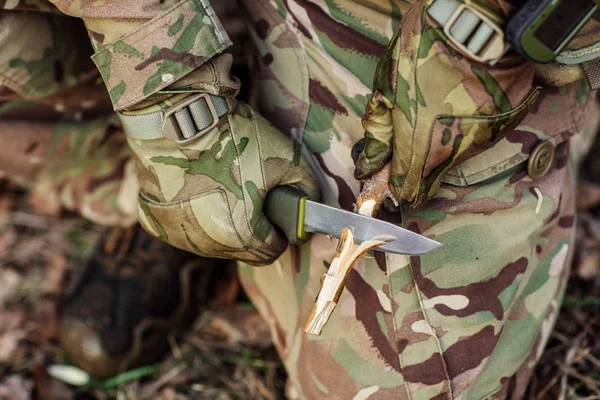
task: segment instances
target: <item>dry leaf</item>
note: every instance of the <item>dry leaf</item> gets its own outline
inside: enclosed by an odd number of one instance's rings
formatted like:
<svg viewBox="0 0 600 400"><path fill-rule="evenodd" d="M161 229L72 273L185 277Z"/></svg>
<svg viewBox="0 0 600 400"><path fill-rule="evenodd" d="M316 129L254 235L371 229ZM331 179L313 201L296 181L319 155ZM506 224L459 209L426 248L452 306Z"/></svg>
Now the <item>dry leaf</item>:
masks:
<svg viewBox="0 0 600 400"><path fill-rule="evenodd" d="M59 318L58 300L51 298L43 298L40 302L37 309L34 320L35 322L35 331L42 337L47 340L50 340L56 338L58 332Z"/></svg>
<svg viewBox="0 0 600 400"><path fill-rule="evenodd" d="M0 362L7 362L12 361L16 351L18 350L19 342L26 337L26 332L22 327L25 317L23 310L19 309L0 312Z"/></svg>
<svg viewBox="0 0 600 400"><path fill-rule="evenodd" d="M21 326L25 318L24 311L19 308L18 309L2 311L0 313L0 333L4 333L13 330L15 330Z"/></svg>
<svg viewBox="0 0 600 400"><path fill-rule="evenodd" d="M12 330L0 335L0 362L7 363L13 361L15 353L18 349L20 341L26 337L26 330Z"/></svg>
<svg viewBox="0 0 600 400"><path fill-rule="evenodd" d="M61 212L61 202L59 197L56 193L50 192L45 188L41 189L34 187L29 196L29 203L37 215L38 214L51 217L58 217Z"/></svg>
<svg viewBox="0 0 600 400"><path fill-rule="evenodd" d="M33 385L32 382L19 375L12 375L0 381L0 400L31 400L31 393Z"/></svg>
<svg viewBox="0 0 600 400"><path fill-rule="evenodd" d="M0 235L0 256L9 256L9 252L12 246L14 246L17 241L17 236L15 231L12 226L8 226Z"/></svg>
<svg viewBox="0 0 600 400"><path fill-rule="evenodd" d="M41 289L41 293L45 295L50 294L59 295L62 291L66 268L66 260L64 255L60 253L55 253L50 255L46 267L44 280Z"/></svg>
<svg viewBox="0 0 600 400"><path fill-rule="evenodd" d="M23 277L12 269L4 268L0 270L0 307L2 307L5 303L13 298L22 282Z"/></svg>
<svg viewBox="0 0 600 400"><path fill-rule="evenodd" d="M42 365L37 365L32 368L33 379L36 392L36 398L40 400L69 400L74 399L75 393L71 391L69 387L63 383L51 377Z"/></svg>
<svg viewBox="0 0 600 400"><path fill-rule="evenodd" d="M272 344L269 327L266 321L261 317L257 311L248 309L239 306L225 312L217 313L207 326L202 329L202 333L223 337L231 344L241 344L254 347L267 347Z"/></svg>

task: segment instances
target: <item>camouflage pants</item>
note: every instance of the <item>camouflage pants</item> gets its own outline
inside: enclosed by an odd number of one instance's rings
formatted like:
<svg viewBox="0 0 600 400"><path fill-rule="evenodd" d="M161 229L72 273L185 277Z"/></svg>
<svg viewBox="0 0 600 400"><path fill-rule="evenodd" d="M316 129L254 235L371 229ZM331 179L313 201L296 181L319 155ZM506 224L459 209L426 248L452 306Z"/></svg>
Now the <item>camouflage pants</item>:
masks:
<svg viewBox="0 0 600 400"><path fill-rule="evenodd" d="M301 398L313 399L447 399L520 398L556 320L569 271L575 214L573 193L575 160L569 157L570 137L585 131L593 135L597 124L596 101L583 82L564 87L544 87L530 115L500 143L451 171L436 197L417 210L405 207L398 213L390 213L384 217L420 233L433 234L445 248L418 258L378 253L357 270L352 271L337 309L319 338L301 332L320 286L320 281L334 255L335 241L318 235L302 247L291 247L274 265L264 268L240 267L245 290L271 326L273 339ZM265 116L287 134L301 140L319 176L326 204L350 210L360 185L354 179L350 149L363 135L360 119L364 112L378 58L410 4L402 1L330 1L326 2L245 0L255 51L260 106ZM528 176L528 157L546 140L557 149L549 172L537 181ZM585 146L580 139L576 145L580 153Z"/></svg>
<svg viewBox="0 0 600 400"><path fill-rule="evenodd" d="M271 327L271 335L300 397L310 399L445 399L520 398L556 319L568 272L575 215L573 191L576 160L568 155L570 146L583 150L586 143L570 140L574 134L595 132L598 119L595 98L583 82L562 88L544 87L530 115L500 143L451 172L436 197L421 208L385 213L384 218L425 234L435 234L444 249L418 258L377 253L351 274L337 310L319 338L301 332L336 246L334 240L316 235L307 245L291 247L274 265L261 268L240 265L240 275L249 296ZM281 130L303 144L304 150L319 178L325 203L350 210L360 185L354 179L350 147L363 135L360 119L367 103L376 63L410 3L399 0L312 1L304 0L244 0L253 48L258 103L264 115ZM36 16L39 28L52 32L45 46L55 51L31 56L44 61L48 77L33 76L11 77L11 62L0 66L2 103L2 133L6 139L0 154L0 169L35 188L40 187L58 202L99 222L114 223L128 213L130 204L135 204L135 184L129 178L129 165L123 137L109 115L82 109L96 79L71 58L84 52L66 50L80 47L61 34L64 25ZM542 142L549 141L556 149L550 171L542 179L532 180L527 171L528 157ZM41 111L36 121L29 117L31 110ZM51 82L59 87L46 90Z"/></svg>
<svg viewBox="0 0 600 400"><path fill-rule="evenodd" d="M3 143L0 147L0 170L3 175L30 189L38 209L51 213L64 209L76 212L98 224L129 226L135 223L137 216L137 197L138 185L135 176L134 162L130 159L130 151L99 74L89 58L92 52L83 24L78 20L62 16L56 12L55 16L36 13L26 14L19 12L0 14L0 133Z"/></svg>

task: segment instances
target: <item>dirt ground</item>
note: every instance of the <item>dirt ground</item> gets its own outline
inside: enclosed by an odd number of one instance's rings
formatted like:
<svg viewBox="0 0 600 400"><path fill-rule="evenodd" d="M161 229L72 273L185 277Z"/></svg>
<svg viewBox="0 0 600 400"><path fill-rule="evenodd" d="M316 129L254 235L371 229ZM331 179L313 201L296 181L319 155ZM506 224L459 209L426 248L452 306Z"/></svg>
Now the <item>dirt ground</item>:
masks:
<svg viewBox="0 0 600 400"><path fill-rule="evenodd" d="M70 385L64 382L77 383L80 373L69 366L57 344L56 337L61 300L82 270L83 262L91 253L103 229L74 216L43 216L35 212L25 193L4 182L0 186L0 322L0 400L41 399L46 400L131 399L162 399L166 400L201 399L284 399L285 372L271 343L268 328L250 304L244 301L202 314L194 324L190 332L183 336L170 338L171 352L163 362L124 373L112 379L101 381L91 381L80 386Z"/></svg>
<svg viewBox="0 0 600 400"><path fill-rule="evenodd" d="M40 215L34 202L30 201L26 193L6 182L0 181L0 400L28 400L154 399L171 400L204 399L285 399L286 374L270 341L268 329L250 303L242 300L224 308L204 313L194 324L190 332L179 338L171 337L171 352L163 362L127 372L106 381L82 381L81 372L69 366L57 344L56 335L61 299L81 271L83 262L93 249L103 229L72 215L49 216ZM561 399L600 399L600 341L597 334L600 330L600 183L600 161L590 157L584 168L584 180L579 188L580 210L577 249L573 271L559 321L528 390L527 399ZM591 154L600 152L600 142Z"/></svg>

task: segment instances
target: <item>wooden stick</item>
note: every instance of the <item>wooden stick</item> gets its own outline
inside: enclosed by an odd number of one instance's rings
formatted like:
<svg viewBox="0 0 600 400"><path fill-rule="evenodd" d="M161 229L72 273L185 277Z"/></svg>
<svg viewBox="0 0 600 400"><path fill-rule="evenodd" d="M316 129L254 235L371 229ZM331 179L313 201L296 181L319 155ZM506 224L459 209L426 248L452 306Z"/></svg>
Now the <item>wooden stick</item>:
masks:
<svg viewBox="0 0 600 400"><path fill-rule="evenodd" d="M335 256L327 273L323 276L321 289L314 304L313 309L304 328L305 333L319 335L331 316L345 287L345 283L351 270L356 263L368 250L373 249L386 243L393 238L374 238L359 244L355 243L351 228L346 228L339 239ZM380 206L387 197L396 202L388 188L388 183L392 166L388 164L364 184L363 188L355 206L355 211L363 215L374 217Z"/></svg>
<svg viewBox="0 0 600 400"><path fill-rule="evenodd" d="M398 207L398 202L394 197L389 189L389 180L391 176L391 163L388 163L378 172L365 182L355 204L355 212L365 216L374 217L377 215L380 207L386 199L390 199Z"/></svg>
<svg viewBox="0 0 600 400"><path fill-rule="evenodd" d="M343 232L339 240L335 257L330 266L328 272L324 275L321 288L312 311L304 328L305 332L316 335L320 335L323 328L329 319L336 306L345 286L346 281L353 266L362 255L369 250L385 244L387 240L372 240L364 242L359 245L355 244L351 229L346 228Z"/></svg>

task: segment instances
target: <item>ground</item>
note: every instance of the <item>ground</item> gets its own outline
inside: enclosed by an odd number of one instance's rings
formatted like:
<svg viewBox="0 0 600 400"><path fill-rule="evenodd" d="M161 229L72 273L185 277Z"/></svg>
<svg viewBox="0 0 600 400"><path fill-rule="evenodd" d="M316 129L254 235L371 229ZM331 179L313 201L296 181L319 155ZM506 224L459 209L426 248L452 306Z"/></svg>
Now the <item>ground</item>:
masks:
<svg viewBox="0 0 600 400"><path fill-rule="evenodd" d="M105 381L89 381L77 370L69 366L56 342L56 331L61 299L81 270L82 263L93 249L102 229L72 215L41 215L37 210L41 208L28 198L27 193L2 180L0 189L0 400L26 400L151 399L174 400L201 399L285 399L285 372L270 341L268 328L249 303L242 298L235 303L203 314L194 324L190 333L178 338L171 338L171 352L162 363L131 371ZM600 160L597 167L593 159L588 160L585 178L579 189L581 214L578 226L579 236L574 268L557 327L536 371L526 399L559 399L563 392L567 398L600 399L600 341L596 340L600 327L600 186L590 181L600 176Z"/></svg>
<svg viewBox="0 0 600 400"><path fill-rule="evenodd" d="M80 386L70 385L65 382L78 383L80 372L69 367L56 341L57 326L61 299L76 279L82 268L82 262L92 251L102 229L72 215L50 216L39 215L28 200L27 194L4 182L0 186L0 314L0 400L14 400L39 399L45 400L132 399L162 399L166 400L203 399L284 399L285 372L270 341L268 327L248 302L242 299L237 302L203 314L194 324L190 332L182 337L170 338L171 351L166 360L158 364L127 372L109 380L98 382L92 381Z"/></svg>

